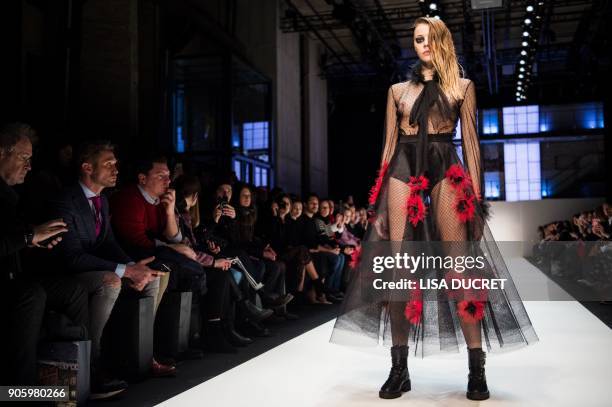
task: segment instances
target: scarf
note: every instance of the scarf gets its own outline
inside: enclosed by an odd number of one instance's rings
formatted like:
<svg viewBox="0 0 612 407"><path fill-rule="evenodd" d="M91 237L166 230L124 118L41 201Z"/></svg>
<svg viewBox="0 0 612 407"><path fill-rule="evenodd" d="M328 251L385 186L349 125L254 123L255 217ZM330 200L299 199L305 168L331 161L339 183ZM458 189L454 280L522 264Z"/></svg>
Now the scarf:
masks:
<svg viewBox="0 0 612 407"><path fill-rule="evenodd" d="M422 83L424 86L422 91L416 100L411 110L409 120L410 125L418 124L417 144L416 174L427 176L428 166L428 127L429 115L432 107L436 105L442 117L450 117L451 111L450 103L440 86L438 73L434 73L434 79L426 81L422 74L422 64L418 62L412 66L412 75L411 80L416 83Z"/></svg>

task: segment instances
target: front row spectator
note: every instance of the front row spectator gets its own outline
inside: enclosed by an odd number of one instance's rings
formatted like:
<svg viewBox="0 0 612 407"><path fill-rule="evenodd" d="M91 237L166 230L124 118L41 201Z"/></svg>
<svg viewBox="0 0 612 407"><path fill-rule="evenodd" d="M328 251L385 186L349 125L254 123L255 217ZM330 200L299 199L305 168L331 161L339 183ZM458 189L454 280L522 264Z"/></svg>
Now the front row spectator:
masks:
<svg viewBox="0 0 612 407"><path fill-rule="evenodd" d="M115 186L118 174L117 163L113 146L105 142L94 142L83 145L77 155L78 175L78 183L66 189L59 199L52 204L55 214L66 222L68 229L57 249L57 253L62 265L83 285L89 294L89 308L90 332L92 343L92 399L115 395L128 387L124 381L110 379L100 361L100 344L103 331L121 290L135 290L144 296L157 297L159 290L159 272L146 267L152 258L135 263L117 243L110 225L108 202L102 191ZM153 376L162 376L174 374L174 367L162 365L153 360L151 370Z"/></svg>
<svg viewBox="0 0 612 407"><path fill-rule="evenodd" d="M74 324L87 326L87 294L75 281L65 278L28 276L21 267L20 253L27 247L34 247L51 249L61 241L59 234L67 231L66 224L58 219L33 227L28 226L18 212L18 197L12 186L23 183L26 175L31 169L32 147L31 138L34 132L28 125L17 123L7 125L0 129L0 266L2 283L0 287L0 310L7 313L2 336L3 345L1 350L8 363L2 370L2 385L37 385L36 354L44 314L46 309L64 313ZM49 270L35 270L41 274L51 274Z"/></svg>

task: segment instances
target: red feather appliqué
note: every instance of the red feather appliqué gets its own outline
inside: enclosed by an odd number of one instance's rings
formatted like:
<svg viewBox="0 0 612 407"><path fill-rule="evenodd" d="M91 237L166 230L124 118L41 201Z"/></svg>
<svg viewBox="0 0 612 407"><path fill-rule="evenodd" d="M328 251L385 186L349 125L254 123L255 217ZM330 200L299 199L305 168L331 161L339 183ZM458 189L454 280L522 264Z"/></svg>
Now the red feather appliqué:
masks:
<svg viewBox="0 0 612 407"><path fill-rule="evenodd" d="M411 194L415 194L419 192L420 191L425 191L429 186L429 180L423 175L417 176L419 177L410 176L410 178L408 182L408 186L410 187L410 192Z"/></svg>
<svg viewBox="0 0 612 407"><path fill-rule="evenodd" d="M423 307L423 302L420 300L413 300L407 302L404 312L405 317L411 324L416 325L421 322Z"/></svg>
<svg viewBox="0 0 612 407"><path fill-rule="evenodd" d="M473 219L475 211L474 200L474 195L466 195L462 192L458 192L453 206L459 220L464 223L469 220Z"/></svg>
<svg viewBox="0 0 612 407"><path fill-rule="evenodd" d="M378 172L378 175L376 180L370 191L368 201L370 205L375 205L379 194L381 190L384 178L388 168L388 162L384 162Z"/></svg>
<svg viewBox="0 0 612 407"><path fill-rule="evenodd" d="M457 189L467 187L471 185L471 181L468 175L460 164L452 164L445 173L445 177L448 178L452 186Z"/></svg>
<svg viewBox="0 0 612 407"><path fill-rule="evenodd" d="M406 205L406 209L408 217L409 222L415 227L419 222L424 220L426 213L426 207L420 195L411 195L407 200Z"/></svg>
<svg viewBox="0 0 612 407"><path fill-rule="evenodd" d="M462 300L457 305L457 311L459 316L464 322L469 323L475 323L483 319L484 315L484 302L480 301L470 301Z"/></svg>

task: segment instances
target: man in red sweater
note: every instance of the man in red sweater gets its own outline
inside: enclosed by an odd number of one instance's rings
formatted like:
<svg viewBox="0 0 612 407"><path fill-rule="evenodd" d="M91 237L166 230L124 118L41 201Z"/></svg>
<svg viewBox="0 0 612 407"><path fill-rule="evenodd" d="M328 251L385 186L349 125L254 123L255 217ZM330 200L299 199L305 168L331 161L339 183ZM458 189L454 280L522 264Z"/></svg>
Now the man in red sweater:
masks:
<svg viewBox="0 0 612 407"><path fill-rule="evenodd" d="M170 182L170 172L165 158L159 157L141 161L137 169L138 177L137 184L128 186L119 191L112 196L110 204L111 210L111 220L114 232L121 245L131 257L137 260L155 255L155 249L159 246L167 246L188 257L195 260L196 254L191 248L181 243L183 239L178 226L178 222L175 213L175 191L169 188ZM160 289L155 306L156 310L168 285L168 273L160 278Z"/></svg>
<svg viewBox="0 0 612 407"><path fill-rule="evenodd" d="M169 188L171 179L166 159L161 157L143 161L137 169L138 175L138 183L124 188L113 196L111 201L112 225L116 235L128 253L138 259L154 255L156 246L167 246L191 259L196 260L196 254L190 247L181 243L183 239L178 226L178 222L175 210L175 191Z"/></svg>

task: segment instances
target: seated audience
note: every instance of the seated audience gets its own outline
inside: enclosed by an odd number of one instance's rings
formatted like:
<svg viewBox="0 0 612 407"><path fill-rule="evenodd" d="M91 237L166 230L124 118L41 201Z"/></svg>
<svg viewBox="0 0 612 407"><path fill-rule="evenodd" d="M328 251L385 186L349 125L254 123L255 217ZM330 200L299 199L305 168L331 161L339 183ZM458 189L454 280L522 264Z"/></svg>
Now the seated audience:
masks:
<svg viewBox="0 0 612 407"><path fill-rule="evenodd" d="M289 290L297 294L301 302L307 302L313 304L332 304L326 299L323 283L314 265L311 254L307 247L300 244L299 219L302 212L302 204L299 200L293 203L288 195L280 194L272 206L273 216L270 220L269 237L273 249L280 254L280 258L287 264L288 270ZM308 275L309 285L305 282Z"/></svg>
<svg viewBox="0 0 612 407"><path fill-rule="evenodd" d="M266 315L253 304L242 294L242 290L231 271L232 261L218 255L222 249L218 244L219 240L207 233L202 234L209 238L202 243L198 237L203 232L197 233L193 230L200 226L199 201L201 186L196 176L184 175L177 178L175 182L179 222L185 243L195 251L197 261L203 266L207 276L208 291L200 303L206 329L205 344L207 350L230 353L235 352L234 346L244 346L253 342L251 338L242 335L235 329L235 306L238 305L240 309L252 319L259 320Z"/></svg>
<svg viewBox="0 0 612 407"><path fill-rule="evenodd" d="M318 217L318 211L319 199L316 194L310 194L307 199L303 214L301 215L300 230L299 234L301 239L300 243L308 247L313 258L316 269L322 275L325 282L326 292L326 297L333 302L340 302L342 298L342 294L339 290L340 286L342 270L344 266L344 259L340 254L340 248L334 240L327 235L325 222Z"/></svg>
<svg viewBox="0 0 612 407"><path fill-rule="evenodd" d="M159 294L159 278L163 273L151 269L147 266L154 258L143 259L137 263L126 254L116 240L110 222L108 200L102 193L105 188L111 188L116 185L118 176L117 161L114 152L114 146L104 141L84 143L80 148L76 158L78 182L68 187L52 205L57 216L63 218L69 229L64 235L57 252L62 264L86 289L89 294L90 328L92 343L92 388L95 393L110 393L124 389L128 386L122 381L109 380L103 367L100 362L100 345L102 334L117 299L122 290L134 290L155 299ZM151 371L153 376L163 376L175 374L175 367L163 365L152 359Z"/></svg>
<svg viewBox="0 0 612 407"><path fill-rule="evenodd" d="M261 283L264 276L265 266L260 262L255 262L240 243L239 234L239 226L236 220L237 215L235 207L230 204L233 193L233 188L228 182L222 181L217 187L214 193L214 204L212 212L212 217L208 223L207 228L210 233L222 239L226 242L225 246L221 248L221 255L234 258L238 258L247 271L257 283ZM247 318L244 320L243 329L255 336L269 336L271 333L269 329L264 326L259 321L243 316ZM245 290L244 294L253 302L258 294L263 301L267 294L265 290L261 289L256 290L249 285L243 285ZM273 315L273 311L266 307L263 312L265 312L267 317ZM274 303L274 299L266 298L267 303ZM284 301L284 297L278 297L276 300Z"/></svg>
<svg viewBox="0 0 612 407"><path fill-rule="evenodd" d="M236 243L248 253L253 263L263 270L262 282L264 286L260 293L263 305L274 310L277 315L290 319L295 319L295 315L288 313L285 306L293 299L292 293L287 294L285 283L286 266L284 262L277 260L277 254L270 244L255 235L255 225L257 221L257 208L252 205L252 189L247 185L243 185L238 188L238 199L236 204L237 212L236 222L237 226L237 238Z"/></svg>

